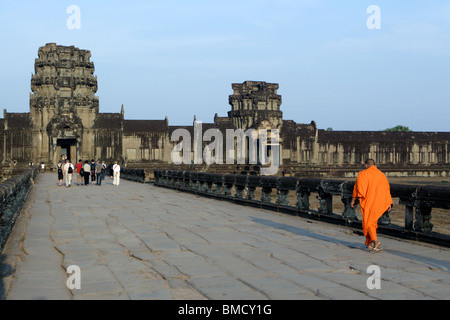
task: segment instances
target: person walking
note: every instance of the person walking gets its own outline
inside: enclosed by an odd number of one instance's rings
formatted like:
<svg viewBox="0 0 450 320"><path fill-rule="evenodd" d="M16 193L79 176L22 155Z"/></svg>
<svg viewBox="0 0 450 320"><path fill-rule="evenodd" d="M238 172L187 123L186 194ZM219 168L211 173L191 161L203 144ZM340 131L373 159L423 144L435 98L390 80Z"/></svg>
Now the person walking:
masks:
<svg viewBox="0 0 450 320"><path fill-rule="evenodd" d="M116 186L118 186L120 182L120 165L119 165L116 160L113 166L113 171L114 177L113 184Z"/></svg>
<svg viewBox="0 0 450 320"><path fill-rule="evenodd" d="M80 159L76 166L77 178L77 185L83 184L83 176L81 172L82 166L83 168L82 160Z"/></svg>
<svg viewBox="0 0 450 320"><path fill-rule="evenodd" d="M66 162L65 166L64 164L64 169L63 171L65 178L66 187L71 187L72 182L73 178L74 167L69 159L67 159Z"/></svg>
<svg viewBox="0 0 450 320"><path fill-rule="evenodd" d="M377 168L373 159L367 159L365 163L365 169L359 173L354 187L351 205L354 208L356 199L359 198L363 220L362 223L363 232L366 238L365 245L374 252L378 252L382 250L380 247L381 245L377 238L378 219L386 212L390 212L392 207L392 199L390 191L390 185L384 173L383 173Z"/></svg>
<svg viewBox="0 0 450 320"><path fill-rule="evenodd" d="M90 167L91 179L91 181L93 185L96 180L96 172L95 167L96 169L96 164L93 158L91 161Z"/></svg>
<svg viewBox="0 0 450 320"><path fill-rule="evenodd" d="M84 175L84 179L85 185L89 185L90 173L90 166L88 162L88 160L86 160L84 165L83 167Z"/></svg>
<svg viewBox="0 0 450 320"><path fill-rule="evenodd" d="M102 163L101 164L99 160L97 162L95 172L96 170L96 178L97 176L96 184L100 186L103 178Z"/></svg>
<svg viewBox="0 0 450 320"><path fill-rule="evenodd" d="M103 160L102 163L102 171L101 169L103 176L103 181L106 177L106 173L107 167L105 163L104 162Z"/></svg>
<svg viewBox="0 0 450 320"><path fill-rule="evenodd" d="M63 169L61 161L59 161L57 165L57 170L58 182L58 186L62 186L63 176L64 176L63 171Z"/></svg>

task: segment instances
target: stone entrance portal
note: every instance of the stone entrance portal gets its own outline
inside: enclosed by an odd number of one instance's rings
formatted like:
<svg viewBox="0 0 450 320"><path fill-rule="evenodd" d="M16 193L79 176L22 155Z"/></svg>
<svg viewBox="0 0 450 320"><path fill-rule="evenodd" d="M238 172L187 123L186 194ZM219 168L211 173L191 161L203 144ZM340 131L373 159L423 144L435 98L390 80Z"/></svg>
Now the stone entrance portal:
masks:
<svg viewBox="0 0 450 320"><path fill-rule="evenodd" d="M72 163L76 163L79 157L80 153L80 144L78 139L74 138L53 138L52 141L51 154L51 158L54 166L56 166L59 161L63 161L68 158Z"/></svg>
<svg viewBox="0 0 450 320"><path fill-rule="evenodd" d="M76 163L77 155L77 140L75 139L58 139L57 142L57 160L59 160L63 159L63 156L68 159L72 161L72 163Z"/></svg>

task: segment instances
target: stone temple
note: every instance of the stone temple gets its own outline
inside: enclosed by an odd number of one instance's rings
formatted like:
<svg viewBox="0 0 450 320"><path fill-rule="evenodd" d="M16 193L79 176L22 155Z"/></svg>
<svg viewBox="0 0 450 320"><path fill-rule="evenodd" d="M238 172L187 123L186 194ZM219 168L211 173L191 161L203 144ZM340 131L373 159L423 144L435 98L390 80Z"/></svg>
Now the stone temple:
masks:
<svg viewBox="0 0 450 320"><path fill-rule="evenodd" d="M36 163L46 163L48 167L54 167L64 154L74 162L80 159L100 159L106 162L119 161L128 166L161 167L172 165L171 150L176 143L170 140L174 130L181 128L193 132L193 125L181 126L170 126L167 118L160 120L125 120L123 105L119 113L99 113L99 98L95 95L97 90L97 78L94 74L94 63L90 61L91 52L71 46L63 46L49 43L38 49L38 57L35 61L35 71L31 79L30 109L29 113L8 113L5 109L0 120L0 158L4 166L12 162L25 165L32 161ZM231 108L226 117L220 117L216 114L212 123L202 123L202 130L217 128L223 132L227 129L259 129L268 128L280 130L280 161L282 168L295 171L306 168L359 168L367 157L373 158L379 164L398 169L412 168L416 171L433 171L444 176L450 162L450 132L395 132L373 131L329 131L318 129L314 121L308 124L297 123L292 120L284 120L281 109L282 99L277 91L280 85L261 81L247 81L232 85L233 93L228 97Z"/></svg>

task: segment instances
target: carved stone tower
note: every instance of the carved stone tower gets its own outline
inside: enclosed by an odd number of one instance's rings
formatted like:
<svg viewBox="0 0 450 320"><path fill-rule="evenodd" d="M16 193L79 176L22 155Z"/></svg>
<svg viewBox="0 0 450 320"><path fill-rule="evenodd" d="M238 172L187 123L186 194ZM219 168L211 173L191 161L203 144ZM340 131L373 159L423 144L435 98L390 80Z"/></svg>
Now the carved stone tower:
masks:
<svg viewBox="0 0 450 320"><path fill-rule="evenodd" d="M38 150L37 154L41 155L40 161L58 162L61 156L65 155L74 162L80 158L89 158L88 152L93 148L93 142L89 137L96 118L99 112L99 99L95 95L97 88L97 79L94 75L94 65L90 60L91 55L89 51L79 49L73 46L60 46L50 42L38 50L38 57L35 61L35 73L31 78L30 113L36 138L35 145Z"/></svg>
<svg viewBox="0 0 450 320"><path fill-rule="evenodd" d="M281 129L282 123L282 112L280 108L282 102L281 95L276 94L280 85L273 83L269 83L257 81L247 81L241 84L232 84L233 94L229 96L229 103L233 109L227 113L232 122L234 127L245 130L251 128L258 129L262 128Z"/></svg>

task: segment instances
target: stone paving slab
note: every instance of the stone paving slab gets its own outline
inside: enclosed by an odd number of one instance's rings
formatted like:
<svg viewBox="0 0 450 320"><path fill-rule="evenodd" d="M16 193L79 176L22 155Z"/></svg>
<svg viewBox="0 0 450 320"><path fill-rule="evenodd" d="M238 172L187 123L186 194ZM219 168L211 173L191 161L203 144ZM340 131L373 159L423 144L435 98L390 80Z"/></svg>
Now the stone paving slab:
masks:
<svg viewBox="0 0 450 320"><path fill-rule="evenodd" d="M242 300L389 299L450 299L450 249L382 236L379 236L385 251L374 255L364 248L364 237L347 228L255 208L247 207L138 183L122 180L119 187L114 187L109 177L99 186L58 187L55 174L46 173L39 176L0 258L0 296L6 299L123 300L179 300ZM70 275L65 271L72 265L80 266L81 289L69 289L65 283ZM369 290L366 280L373 275L366 272L371 264L380 267L381 289Z"/></svg>

